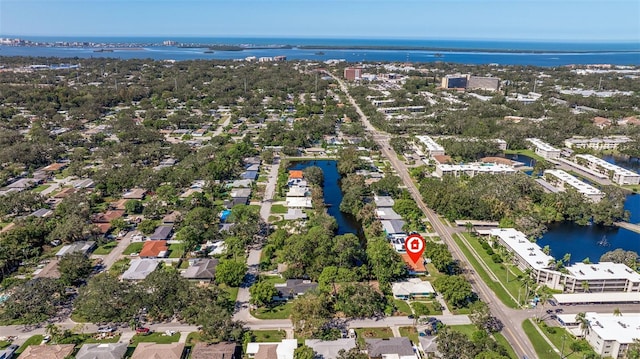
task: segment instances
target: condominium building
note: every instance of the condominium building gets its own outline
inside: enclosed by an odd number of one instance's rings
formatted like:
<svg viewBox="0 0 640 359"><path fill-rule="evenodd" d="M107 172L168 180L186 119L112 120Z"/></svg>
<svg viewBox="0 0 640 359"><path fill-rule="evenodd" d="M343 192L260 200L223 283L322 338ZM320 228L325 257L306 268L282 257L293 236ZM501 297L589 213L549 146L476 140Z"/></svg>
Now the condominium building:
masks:
<svg viewBox="0 0 640 359"><path fill-rule="evenodd" d="M534 149L536 154L546 159L551 159L560 158L561 150L552 146L549 144L539 139L535 138L530 138L526 140L528 140L532 145Z"/></svg>
<svg viewBox="0 0 640 359"><path fill-rule="evenodd" d="M611 181L620 185L635 185L640 184L640 174L634 172L608 162L602 159L592 155L586 155L580 154L575 156L575 162L579 165L584 166L594 171L608 176Z"/></svg>
<svg viewBox="0 0 640 359"><path fill-rule="evenodd" d="M442 177L446 175L452 175L456 177L464 175L471 177L480 174L515 174L517 171L513 167L501 164L491 163L473 163L457 165L445 164L437 163L435 173L438 177Z"/></svg>
<svg viewBox="0 0 640 359"><path fill-rule="evenodd" d="M363 72L363 68L353 68L349 67L344 69L344 77L346 80L353 81L360 80L362 76Z"/></svg>
<svg viewBox="0 0 640 359"><path fill-rule="evenodd" d="M530 269L532 277L539 283L554 289L562 289L565 293L584 292L628 292L640 292L640 275L624 264L605 262L594 264L579 263L565 267L565 271L561 272L554 269L555 258L544 253L539 245L530 241L523 233L512 228L498 228L490 231L491 237L501 245L514 254L514 263L523 270Z"/></svg>
<svg viewBox="0 0 640 359"><path fill-rule="evenodd" d="M577 137L575 136L565 140L564 143L566 147L571 149L576 148L584 148L596 150L613 150L618 148L620 144L622 144L631 141L629 137L623 136L612 136L599 138L595 138Z"/></svg>
<svg viewBox="0 0 640 359"><path fill-rule="evenodd" d="M620 358L624 357L629 345L635 340L640 339L640 313L624 313L621 315L616 315L612 313L604 313L586 312L585 317L590 325L585 337L596 353L602 357Z"/></svg>
<svg viewBox="0 0 640 359"><path fill-rule="evenodd" d="M468 137L448 136L438 136L438 138L447 139L451 139L455 140L459 142L474 142L483 141L492 142L496 144L500 150L504 150L503 151L507 149L507 143L505 140L499 139L481 139L474 137Z"/></svg>
<svg viewBox="0 0 640 359"><path fill-rule="evenodd" d="M416 136L416 137L424 146L428 155L431 156L444 155L445 151L443 147L439 144L434 141L431 137L427 136Z"/></svg>
<svg viewBox="0 0 640 359"><path fill-rule="evenodd" d="M453 75L447 75L441 79L441 84L442 88L449 89L477 89L493 91L498 90L499 88L500 79L495 77L486 77L472 76L468 74L463 75L459 74L455 74Z"/></svg>
<svg viewBox="0 0 640 359"><path fill-rule="evenodd" d="M593 202L599 202L604 197L604 193L592 186L582 181L570 174L562 170L544 170L544 178L554 186L564 191L568 186L574 189Z"/></svg>

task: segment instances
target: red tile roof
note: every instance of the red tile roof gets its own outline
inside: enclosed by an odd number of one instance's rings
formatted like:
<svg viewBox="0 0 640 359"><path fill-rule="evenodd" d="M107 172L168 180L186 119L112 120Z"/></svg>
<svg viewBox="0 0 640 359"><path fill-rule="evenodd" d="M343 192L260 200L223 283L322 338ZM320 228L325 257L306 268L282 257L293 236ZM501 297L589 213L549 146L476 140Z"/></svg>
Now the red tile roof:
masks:
<svg viewBox="0 0 640 359"><path fill-rule="evenodd" d="M302 179L303 177L303 171L299 170L293 170L289 171L289 178L292 179Z"/></svg>
<svg viewBox="0 0 640 359"><path fill-rule="evenodd" d="M414 263L411 259L408 254L404 253L401 255L403 260L406 264L408 268L412 271L416 273L422 273L426 272L426 269L424 264L422 260L420 260L416 263Z"/></svg>
<svg viewBox="0 0 640 359"><path fill-rule="evenodd" d="M140 252L140 257L158 257L161 252L168 250L167 241L163 240L151 240L144 242L143 248Z"/></svg>

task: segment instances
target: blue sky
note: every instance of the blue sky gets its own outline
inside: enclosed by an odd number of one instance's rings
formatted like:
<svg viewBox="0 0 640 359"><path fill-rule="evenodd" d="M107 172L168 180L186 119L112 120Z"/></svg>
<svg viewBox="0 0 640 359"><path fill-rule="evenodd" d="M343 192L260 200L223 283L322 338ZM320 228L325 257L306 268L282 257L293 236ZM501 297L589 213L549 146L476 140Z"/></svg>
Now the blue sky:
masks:
<svg viewBox="0 0 640 359"><path fill-rule="evenodd" d="M606 41L640 41L640 1L636 0L499 0L491 1L469 0L206 0L0 0L0 35L103 36L202 36L206 37L227 36L361 38L470 39Z"/></svg>

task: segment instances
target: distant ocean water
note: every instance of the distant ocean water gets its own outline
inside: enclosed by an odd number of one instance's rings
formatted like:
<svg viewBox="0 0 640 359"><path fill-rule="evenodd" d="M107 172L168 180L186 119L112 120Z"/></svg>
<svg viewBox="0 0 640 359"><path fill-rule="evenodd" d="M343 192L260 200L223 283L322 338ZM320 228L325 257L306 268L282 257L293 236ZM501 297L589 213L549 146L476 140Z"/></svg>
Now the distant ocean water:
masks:
<svg viewBox="0 0 640 359"><path fill-rule="evenodd" d="M330 59L342 59L352 62L368 61L447 62L471 64L529 65L542 66L560 66L572 64L597 64L640 65L640 43L611 43L583 42L577 43L555 42L441 40L365 39L277 38L257 38L151 37L27 37L2 35L1 37L18 37L33 41L50 42L60 41L73 42L120 43L143 44L160 43L164 40L171 40L183 43L242 45L292 45L292 49L248 49L241 51L215 51L211 53L204 53L205 49L156 46L144 47L140 50L119 49L112 52L94 52L94 48L30 47L0 47L0 56L27 56L73 58L105 57L126 59L135 58L150 58L160 60L223 59L242 59L249 56L263 57L286 56L288 60L301 60L322 61ZM300 49L295 46L311 46L346 47L353 46L426 47L439 49L434 51L389 49L381 50L357 49Z"/></svg>

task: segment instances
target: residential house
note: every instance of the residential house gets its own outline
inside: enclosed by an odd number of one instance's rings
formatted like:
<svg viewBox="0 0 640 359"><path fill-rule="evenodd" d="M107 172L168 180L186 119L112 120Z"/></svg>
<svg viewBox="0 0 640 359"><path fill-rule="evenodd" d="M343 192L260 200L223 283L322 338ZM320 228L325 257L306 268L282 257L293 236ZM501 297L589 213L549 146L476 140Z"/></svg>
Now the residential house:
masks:
<svg viewBox="0 0 640 359"><path fill-rule="evenodd" d="M383 227L383 229L388 237L396 236L405 234L403 228L406 222L402 220L398 219L393 219L395 220L381 220L381 223Z"/></svg>
<svg viewBox="0 0 640 359"><path fill-rule="evenodd" d="M201 282L213 282L215 275L215 269L218 264L218 259L209 259L198 258L194 259L189 259L189 267L182 274L183 277L189 280Z"/></svg>
<svg viewBox="0 0 640 359"><path fill-rule="evenodd" d="M95 241L79 241L68 245L66 245L62 248L56 253L56 257L60 258L67 254L72 253L79 252L83 254L88 255L95 247Z"/></svg>
<svg viewBox="0 0 640 359"><path fill-rule="evenodd" d="M365 341L369 358L398 359L418 359L418 358L409 339L405 337L393 337L395 338L383 339L365 339Z"/></svg>
<svg viewBox="0 0 640 359"><path fill-rule="evenodd" d="M374 202L376 206L376 207L380 208L385 207L393 207L395 203L392 197L390 196L381 196L375 195L374 198Z"/></svg>
<svg viewBox="0 0 640 359"><path fill-rule="evenodd" d="M53 214L53 211L49 209L43 208L40 209L35 211L28 216L30 216L42 218L45 218Z"/></svg>
<svg viewBox="0 0 640 359"><path fill-rule="evenodd" d="M168 252L167 240L151 240L149 241L145 241L143 245L142 249L139 254L141 258L163 258L167 256Z"/></svg>
<svg viewBox="0 0 640 359"><path fill-rule="evenodd" d="M84 344L79 350L75 357L77 359L122 359L127 351L128 343L97 343L93 344Z"/></svg>
<svg viewBox="0 0 640 359"><path fill-rule="evenodd" d="M402 217L398 214L391 208L387 207L382 207L384 208L380 208L376 209L376 216L381 220L402 220Z"/></svg>
<svg viewBox="0 0 640 359"><path fill-rule="evenodd" d="M418 278L410 278L405 281L397 282L392 283L392 291L394 298L404 300L418 298L425 298L436 293L430 282L422 280Z"/></svg>
<svg viewBox="0 0 640 359"><path fill-rule="evenodd" d="M313 349L316 354L316 359L337 359L341 350L347 352L351 349L356 347L356 343L355 338L345 338L329 341L314 339L309 339L305 340L305 344Z"/></svg>
<svg viewBox="0 0 640 359"><path fill-rule="evenodd" d="M209 344L201 342L197 342L193 347L191 353L191 359L236 359L240 357L237 354L237 350L238 346L234 343L225 343Z"/></svg>
<svg viewBox="0 0 640 359"><path fill-rule="evenodd" d="M287 220L292 220L307 219L307 214L300 209L298 208L288 208L288 210L286 214L284 214L284 219Z"/></svg>
<svg viewBox="0 0 640 359"><path fill-rule="evenodd" d="M146 258L142 259L138 258L131 261L129 267L122 275L122 280L142 280L146 278L149 274L156 270L159 264L158 260Z"/></svg>
<svg viewBox="0 0 640 359"><path fill-rule="evenodd" d="M312 201L311 197L286 197L285 202L286 202L285 206L289 208L312 208Z"/></svg>
<svg viewBox="0 0 640 359"><path fill-rule="evenodd" d="M421 336L418 338L419 342L418 347L424 354L427 358L434 357L438 357L437 344L437 336Z"/></svg>
<svg viewBox="0 0 640 359"><path fill-rule="evenodd" d="M303 179L304 177L303 171L301 170L290 170L289 173L289 180Z"/></svg>
<svg viewBox="0 0 640 359"><path fill-rule="evenodd" d="M427 273L424 263L424 259L421 257L418 261L414 263L407 253L402 253L401 256L406 265L409 274L412 275L422 275Z"/></svg>
<svg viewBox="0 0 640 359"><path fill-rule="evenodd" d="M275 287L278 291L278 296L275 300L288 300L304 294L309 291L317 288L318 284L310 281L311 280L295 279L289 279L284 283L279 283L275 284Z"/></svg>
<svg viewBox="0 0 640 359"><path fill-rule="evenodd" d="M140 200L144 199L145 196L147 191L144 189L139 188L135 188L128 191L123 194L122 198L127 199L135 199Z"/></svg>
<svg viewBox="0 0 640 359"><path fill-rule="evenodd" d="M258 178L258 171L250 171L248 170L241 173L240 177L243 179L248 179L254 181Z"/></svg>
<svg viewBox="0 0 640 359"><path fill-rule="evenodd" d="M65 198L74 193L77 192L77 189L69 187L70 188L65 188L53 196L55 198L60 199Z"/></svg>
<svg viewBox="0 0 640 359"><path fill-rule="evenodd" d="M126 203L130 200L126 199L120 199L120 200L112 202L109 205L110 208L116 210L122 210L122 211L126 210Z"/></svg>
<svg viewBox="0 0 640 359"><path fill-rule="evenodd" d="M247 348L245 352L249 358L256 359L292 359L294 358L293 354L298 344L296 339L285 339L281 342L259 343L248 343Z"/></svg>
<svg viewBox="0 0 640 359"><path fill-rule="evenodd" d="M148 342L144 342L138 344L131 358L132 359L181 359L182 355L185 345L184 343L180 343L160 344Z"/></svg>
<svg viewBox="0 0 640 359"><path fill-rule="evenodd" d="M43 171L47 172L56 173L61 171L65 168L66 168L68 164L66 163L53 163L41 169Z"/></svg>
<svg viewBox="0 0 640 359"><path fill-rule="evenodd" d="M30 345L24 350L20 356L20 359L65 359L68 357L70 357L74 350L75 346L74 344L60 344L50 345L42 344L40 345Z"/></svg>
<svg viewBox="0 0 640 359"><path fill-rule="evenodd" d="M236 188L240 188L247 187L247 188L252 186L253 181L252 181L248 179L243 179L239 180L236 180L230 183L227 187Z"/></svg>
<svg viewBox="0 0 640 359"><path fill-rule="evenodd" d="M154 232L149 238L152 240L166 240L170 239L173 231L173 227L169 225L161 225L156 228Z"/></svg>
<svg viewBox="0 0 640 359"><path fill-rule="evenodd" d="M181 213L178 211L171 211L173 212L169 213L162 218L162 224L164 225L173 226L181 217Z"/></svg>

